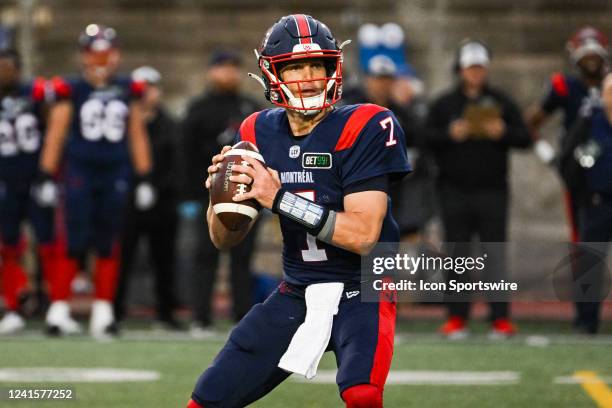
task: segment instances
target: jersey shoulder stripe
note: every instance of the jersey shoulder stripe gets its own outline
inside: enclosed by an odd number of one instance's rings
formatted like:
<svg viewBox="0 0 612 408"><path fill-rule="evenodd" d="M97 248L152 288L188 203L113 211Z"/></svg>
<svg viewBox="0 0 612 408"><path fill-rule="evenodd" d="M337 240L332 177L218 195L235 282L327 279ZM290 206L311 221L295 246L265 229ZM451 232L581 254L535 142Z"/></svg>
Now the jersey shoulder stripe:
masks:
<svg viewBox="0 0 612 408"><path fill-rule="evenodd" d="M240 140L250 142L257 146L256 139L255 124L258 116L262 112L255 112L246 118L242 123L239 129Z"/></svg>
<svg viewBox="0 0 612 408"><path fill-rule="evenodd" d="M50 80L51 88L55 97L54 99L66 99L72 97L73 88L73 84L77 80L73 78L64 78L59 76L55 76Z"/></svg>
<svg viewBox="0 0 612 408"><path fill-rule="evenodd" d="M551 81L552 87L554 91L558 96L563 97L567 97L569 94L569 89L567 81L565 76L561 73L556 73L552 75Z"/></svg>
<svg viewBox="0 0 612 408"><path fill-rule="evenodd" d="M352 147L366 124L377 114L387 110L386 108L373 104L362 104L356 108L346 122L343 128L334 150L335 151L341 151Z"/></svg>
<svg viewBox="0 0 612 408"><path fill-rule="evenodd" d="M32 99L36 102L43 102L46 98L46 87L47 81L42 77L37 77L32 81L31 86L31 95Z"/></svg>
<svg viewBox="0 0 612 408"><path fill-rule="evenodd" d="M131 81L130 84L130 93L132 97L138 99L143 97L146 89L147 83L143 81Z"/></svg>

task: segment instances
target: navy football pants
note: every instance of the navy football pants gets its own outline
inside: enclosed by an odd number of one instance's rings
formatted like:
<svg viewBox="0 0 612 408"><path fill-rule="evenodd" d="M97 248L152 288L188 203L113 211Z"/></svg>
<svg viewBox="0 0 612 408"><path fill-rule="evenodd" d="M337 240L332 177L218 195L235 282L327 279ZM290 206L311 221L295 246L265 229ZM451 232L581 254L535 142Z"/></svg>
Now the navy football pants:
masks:
<svg viewBox="0 0 612 408"><path fill-rule="evenodd" d="M573 271L573 279L575 303L577 315L575 325L585 329L587 333L593 334L598 332L600 324L601 303L609 293L610 285L609 271L606 265L607 256L612 238L612 195L592 194L589 201L580 208L580 238L581 242L578 247L576 267Z"/></svg>
<svg viewBox="0 0 612 408"><path fill-rule="evenodd" d="M26 182L0 182L0 232L3 244L9 246L14 246L18 244L20 237L20 233L21 223L27 218L30 222L35 234L38 244L46 244L51 242L54 237L54 209L49 207L45 208L38 206L31 197L30 188L32 183Z"/></svg>
<svg viewBox="0 0 612 408"><path fill-rule="evenodd" d="M265 395L291 375L276 366L288 347L293 335L304 320L306 311L303 291L283 283L263 304L256 304L233 330L228 340L211 365L199 378L192 395L193 400L207 408L225 408L244 407ZM382 391L391 363L395 326L395 302L363 303L358 295L348 299L345 291L340 304L338 313L334 318L333 328L328 350L335 353L338 369L336 380L341 393L349 387L360 384L373 384Z"/></svg>
<svg viewBox="0 0 612 408"><path fill-rule="evenodd" d="M67 166L65 180L65 212L68 241L68 252L71 257L79 257L92 246L96 249L98 257L110 257L114 245L118 240L121 230L123 213L129 188L131 169L129 163L120 162L111 164L99 165L84 164L77 161L70 161Z"/></svg>

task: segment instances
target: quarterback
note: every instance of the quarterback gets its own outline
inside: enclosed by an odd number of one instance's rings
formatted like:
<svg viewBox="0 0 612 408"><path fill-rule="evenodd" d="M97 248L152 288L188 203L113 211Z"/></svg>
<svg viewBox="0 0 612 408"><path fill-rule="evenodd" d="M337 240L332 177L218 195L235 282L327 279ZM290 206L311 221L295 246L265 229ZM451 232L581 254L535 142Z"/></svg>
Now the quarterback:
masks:
<svg viewBox="0 0 612 408"><path fill-rule="evenodd" d="M267 166L248 156L242 157L249 165L234 165L231 181L251 185L251 191L233 197L236 202L252 199L278 215L283 237L283 282L264 303L255 305L233 330L227 342L209 367L198 379L188 407L243 407L263 397L294 372L312 379L323 351L334 351L338 367L337 382L340 394L347 407L382 407L384 386L392 359L396 311L393 293L383 293L379 302L362 302L360 294L360 256L369 253L378 241L399 241L399 230L390 212L389 184L410 172L403 131L391 111L373 104L353 105L334 108L342 93L342 48L325 24L307 15L290 15L281 18L267 32L257 54L261 75L258 80L264 87L266 98L278 107L254 113L242 122L236 141L249 141L257 147ZM229 231L223 225L210 206L206 216L212 241L219 249L236 245L249 230ZM210 188L214 174L230 147L226 146L212 161L205 187Z"/></svg>

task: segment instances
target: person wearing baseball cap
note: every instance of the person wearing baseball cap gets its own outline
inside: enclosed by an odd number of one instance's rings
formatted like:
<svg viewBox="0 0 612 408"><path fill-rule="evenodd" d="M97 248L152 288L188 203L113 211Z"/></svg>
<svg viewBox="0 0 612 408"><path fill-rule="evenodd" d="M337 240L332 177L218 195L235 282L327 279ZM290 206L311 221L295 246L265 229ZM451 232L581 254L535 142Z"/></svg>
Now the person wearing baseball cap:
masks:
<svg viewBox="0 0 612 408"><path fill-rule="evenodd" d="M472 255L470 240L477 234L482 243L505 242L507 237L509 197L508 192L508 158L510 147L524 148L530 145L531 140L516 103L505 93L489 85L489 70L492 59L491 51L482 41L469 39L462 42L456 50L453 71L457 80L455 85L436 99L431 104L426 124L426 143L432 150L439 170L438 177L439 200L446 242L451 243L452 253L448 255L459 257ZM448 319L439 332L451 340L467 336L470 305L469 297L447 298ZM514 335L517 329L510 320L508 301L490 301L491 337L504 338ZM499 281L505 277L505 255L500 245L486 247L488 258L484 274L488 281ZM459 281L468 281L472 278L469 273L457 274L451 272L449 278Z"/></svg>

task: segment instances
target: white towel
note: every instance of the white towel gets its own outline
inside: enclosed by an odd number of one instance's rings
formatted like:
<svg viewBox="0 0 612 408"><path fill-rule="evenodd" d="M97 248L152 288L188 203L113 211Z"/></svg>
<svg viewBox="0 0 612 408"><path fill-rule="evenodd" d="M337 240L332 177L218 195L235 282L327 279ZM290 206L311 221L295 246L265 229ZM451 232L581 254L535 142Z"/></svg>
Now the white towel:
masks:
<svg viewBox="0 0 612 408"><path fill-rule="evenodd" d="M327 347L331 336L333 317L338 311L338 306L343 293L344 284L335 282L308 285L306 289L305 296L307 310L305 320L296 331L287 350L282 357L278 365L283 370L303 375L309 380L315 377L318 365Z"/></svg>

